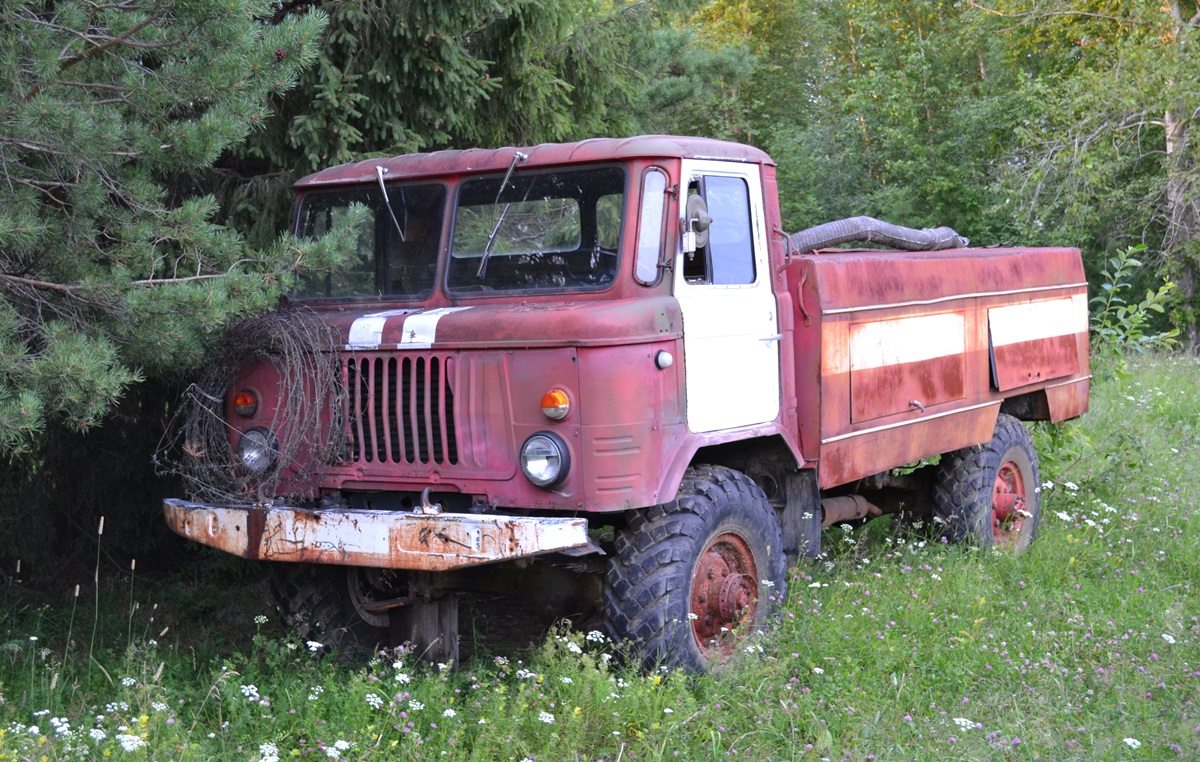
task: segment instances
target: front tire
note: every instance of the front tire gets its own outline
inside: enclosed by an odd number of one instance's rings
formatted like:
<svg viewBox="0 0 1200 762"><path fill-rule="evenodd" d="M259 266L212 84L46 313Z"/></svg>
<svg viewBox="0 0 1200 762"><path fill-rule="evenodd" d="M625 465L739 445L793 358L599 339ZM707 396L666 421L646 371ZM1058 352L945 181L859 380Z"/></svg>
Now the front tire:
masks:
<svg viewBox="0 0 1200 762"><path fill-rule="evenodd" d="M1040 519L1040 479L1036 453L1027 430L1018 419L1002 413L998 418L992 440L987 444L966 448L944 456L940 464L934 491L934 515L941 523L948 539L955 542L969 542L982 548L1017 554L1026 550L1036 537Z"/></svg>
<svg viewBox="0 0 1200 762"><path fill-rule="evenodd" d="M762 490L745 474L720 466L700 466L688 471L674 501L635 513L615 541L616 552L609 565L604 600L608 627L613 639L626 644L632 657L646 669L664 666L698 674L728 661L753 633L761 629L786 595L786 562L780 525Z"/></svg>

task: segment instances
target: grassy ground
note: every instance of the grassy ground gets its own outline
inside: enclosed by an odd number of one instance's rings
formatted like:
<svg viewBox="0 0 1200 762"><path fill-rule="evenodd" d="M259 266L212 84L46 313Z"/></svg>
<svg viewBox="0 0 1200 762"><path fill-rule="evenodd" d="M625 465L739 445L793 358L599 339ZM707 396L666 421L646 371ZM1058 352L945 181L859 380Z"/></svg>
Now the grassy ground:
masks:
<svg viewBox="0 0 1200 762"><path fill-rule="evenodd" d="M1130 380L1097 383L1090 414L1063 433L1038 432L1044 484L1042 534L1031 552L1017 559L982 553L895 531L885 518L856 531L827 532L828 557L795 572L782 623L721 675L690 680L673 674L644 675L615 668L600 634L555 632L536 650L473 660L456 671L425 667L401 651L353 668L280 633L262 596L239 597L236 584L139 587L127 577L107 586L98 606L87 594L37 605L19 589L0 590L0 759L380 759L579 760L744 759L755 760L1200 759L1200 538L1200 431L1200 366L1195 359L1173 358L1138 362Z"/></svg>

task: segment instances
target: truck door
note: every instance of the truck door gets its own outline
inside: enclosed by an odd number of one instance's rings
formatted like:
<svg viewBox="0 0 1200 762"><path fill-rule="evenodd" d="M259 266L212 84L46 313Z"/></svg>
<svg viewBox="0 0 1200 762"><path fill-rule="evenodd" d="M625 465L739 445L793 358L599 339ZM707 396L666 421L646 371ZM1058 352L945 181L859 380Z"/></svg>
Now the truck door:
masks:
<svg viewBox="0 0 1200 762"><path fill-rule="evenodd" d="M687 188L680 198L681 217L692 194L703 197L711 221L707 244L690 253L680 250L674 271L674 292L683 313L687 422L693 432L709 432L773 421L779 414L780 366L780 334L776 303L771 287L763 200L758 166L686 159L682 165L682 179Z"/></svg>

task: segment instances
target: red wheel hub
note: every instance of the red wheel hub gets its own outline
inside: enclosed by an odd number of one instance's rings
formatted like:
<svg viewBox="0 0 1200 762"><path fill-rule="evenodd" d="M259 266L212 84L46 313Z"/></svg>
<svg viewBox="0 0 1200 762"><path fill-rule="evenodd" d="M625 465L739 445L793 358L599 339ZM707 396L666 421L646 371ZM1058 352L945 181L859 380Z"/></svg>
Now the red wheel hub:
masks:
<svg viewBox="0 0 1200 762"><path fill-rule="evenodd" d="M1017 544L1025 521L1030 515L1026 508L1026 487L1022 473L1018 465L1012 461L1006 461L998 469L994 483L992 505L992 526L995 543L998 547L1011 548Z"/></svg>
<svg viewBox="0 0 1200 762"><path fill-rule="evenodd" d="M747 542L737 534L725 533L714 538L699 556L693 580L690 611L694 636L702 652L711 657L726 655L734 649L738 627L752 620L758 597L759 577L753 554Z"/></svg>

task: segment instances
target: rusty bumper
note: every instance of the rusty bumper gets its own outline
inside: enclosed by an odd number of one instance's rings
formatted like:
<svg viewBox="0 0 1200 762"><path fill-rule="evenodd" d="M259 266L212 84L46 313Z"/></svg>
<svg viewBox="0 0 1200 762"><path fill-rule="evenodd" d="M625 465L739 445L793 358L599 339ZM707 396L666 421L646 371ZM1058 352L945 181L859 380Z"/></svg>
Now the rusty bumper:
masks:
<svg viewBox="0 0 1200 762"><path fill-rule="evenodd" d="M443 513L433 514L337 509L309 509L281 506L209 505L168 498L163 505L168 526L185 538L249 559L436 571L442 571L581 547L588 543L586 519Z"/></svg>

